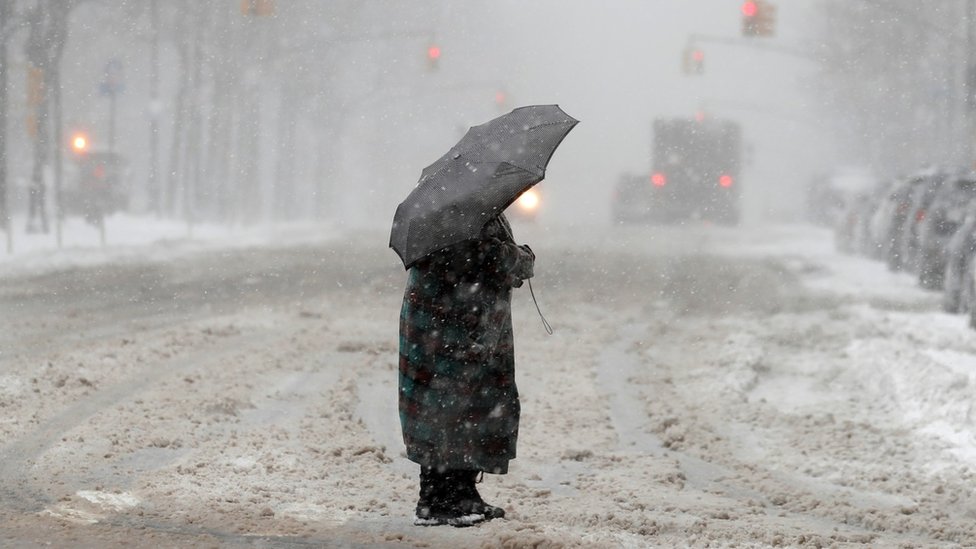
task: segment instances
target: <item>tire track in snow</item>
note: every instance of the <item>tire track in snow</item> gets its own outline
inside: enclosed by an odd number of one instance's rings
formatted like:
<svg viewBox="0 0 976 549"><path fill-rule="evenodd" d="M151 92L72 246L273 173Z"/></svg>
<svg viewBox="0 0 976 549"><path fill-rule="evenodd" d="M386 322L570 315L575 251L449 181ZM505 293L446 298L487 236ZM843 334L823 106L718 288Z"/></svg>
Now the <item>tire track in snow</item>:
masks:
<svg viewBox="0 0 976 549"><path fill-rule="evenodd" d="M107 388L95 391L92 395L69 406L31 430L30 434L0 447L0 478L4 479L0 494L6 507L27 511L37 511L51 503L51 499L44 488L32 474L31 470L37 458L59 441L63 436L95 415L121 402L131 399L142 391L152 387L165 378L174 378L193 368L198 368L208 364L217 367L248 349L259 349L283 334L264 332L258 334L243 332L220 339L217 346L197 347L185 355L176 356L161 362L150 362L126 379Z"/></svg>
<svg viewBox="0 0 976 549"><path fill-rule="evenodd" d="M646 324L637 323L623 326L620 330L620 337L601 353L597 373L597 381L608 398L608 407L613 426L618 435L620 450L663 458L670 458L677 461L687 480L694 488L703 489L716 486L722 478L732 476L732 472L693 456L665 448L660 438L648 430L649 419L645 412L645 407L639 387L631 381L637 377L641 370L652 366L642 363L637 355L630 351L642 342L648 329ZM722 488L729 492L731 487L721 484ZM750 491L750 495L756 498L760 496Z"/></svg>

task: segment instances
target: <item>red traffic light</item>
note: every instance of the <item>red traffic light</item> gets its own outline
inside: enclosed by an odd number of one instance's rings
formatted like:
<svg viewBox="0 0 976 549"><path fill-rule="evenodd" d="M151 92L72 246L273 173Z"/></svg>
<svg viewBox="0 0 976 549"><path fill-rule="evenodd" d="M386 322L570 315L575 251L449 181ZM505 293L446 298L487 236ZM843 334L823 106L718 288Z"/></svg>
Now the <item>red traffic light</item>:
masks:
<svg viewBox="0 0 976 549"><path fill-rule="evenodd" d="M667 181L666 174L659 172L657 172L651 175L651 183L656 187L662 187L666 185Z"/></svg>
<svg viewBox="0 0 976 549"><path fill-rule="evenodd" d="M730 188L733 184L733 176L726 174L720 176L718 181L720 186L724 188Z"/></svg>
<svg viewBox="0 0 976 549"><path fill-rule="evenodd" d="M439 59L441 55L441 48L434 43L427 48L426 55L427 66L428 70L432 72L437 70L439 65Z"/></svg>
<svg viewBox="0 0 976 549"><path fill-rule="evenodd" d="M689 47L684 49L682 60L682 67L685 74L691 75L704 73L704 61L705 55L703 50Z"/></svg>
<svg viewBox="0 0 976 549"><path fill-rule="evenodd" d="M241 0L241 4L240 8L243 15L254 16L269 16L274 15L274 0Z"/></svg>
<svg viewBox="0 0 976 549"><path fill-rule="evenodd" d="M776 6L767 0L747 0L741 6L741 11L743 15L742 24L742 35L748 37L767 37L775 35Z"/></svg>

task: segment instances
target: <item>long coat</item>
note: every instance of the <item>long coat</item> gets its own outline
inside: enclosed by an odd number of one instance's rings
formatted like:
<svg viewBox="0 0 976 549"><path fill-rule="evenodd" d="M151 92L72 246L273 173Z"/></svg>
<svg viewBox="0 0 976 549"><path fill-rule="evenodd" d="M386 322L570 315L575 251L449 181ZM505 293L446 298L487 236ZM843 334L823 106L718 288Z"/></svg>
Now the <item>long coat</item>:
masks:
<svg viewBox="0 0 976 549"><path fill-rule="evenodd" d="M507 473L509 460L515 458L520 408L514 374L514 352L511 316L511 290L532 275L534 255L528 247L515 245L506 219L500 216L486 224L479 238L463 242L428 256L410 268L400 318L399 383L399 413L408 459L425 466Z"/></svg>

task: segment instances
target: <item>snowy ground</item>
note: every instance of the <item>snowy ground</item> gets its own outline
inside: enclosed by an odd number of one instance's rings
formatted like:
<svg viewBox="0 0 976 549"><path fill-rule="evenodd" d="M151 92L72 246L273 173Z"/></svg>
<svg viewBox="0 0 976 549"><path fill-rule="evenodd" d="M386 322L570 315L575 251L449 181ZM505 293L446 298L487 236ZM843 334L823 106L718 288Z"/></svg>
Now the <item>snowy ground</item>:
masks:
<svg viewBox="0 0 976 549"><path fill-rule="evenodd" d="M65 218L61 231L61 241L59 245L54 224L50 224L48 233L26 232L26 218L16 217L11 222L12 233L9 237L0 230L0 276L37 274L42 272L115 263L165 261L196 252L274 246L307 244L336 238L337 230L332 226L305 222L227 226L208 224L189 224L185 222L124 214L116 214L106 218L104 244L98 228L78 217Z"/></svg>
<svg viewBox="0 0 976 549"><path fill-rule="evenodd" d="M515 227L539 255L534 290L556 333L546 336L527 292L519 291L514 304L518 373L524 411L518 457L507 476L486 476L482 495L509 510L508 518L468 529L414 527L409 523L416 495L416 466L404 460L395 411L396 324L404 276L382 233L350 233L327 228L293 227L266 238L259 231L175 237L151 248L141 244L159 233L104 248L76 246L58 253L41 245L0 262L0 546L54 546L413 547L976 547L976 450L971 391L976 382L976 335L961 318L938 312L938 295L918 290L909 276L889 274L880 263L833 253L829 232L804 226L546 229L543 225Z"/></svg>

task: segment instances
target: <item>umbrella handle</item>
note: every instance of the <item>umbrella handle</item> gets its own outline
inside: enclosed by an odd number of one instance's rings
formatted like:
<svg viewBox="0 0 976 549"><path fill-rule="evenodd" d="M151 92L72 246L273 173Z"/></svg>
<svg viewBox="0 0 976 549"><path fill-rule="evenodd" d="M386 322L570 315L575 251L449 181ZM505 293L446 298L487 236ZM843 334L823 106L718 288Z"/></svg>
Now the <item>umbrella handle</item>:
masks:
<svg viewBox="0 0 976 549"><path fill-rule="evenodd" d="M550 324L544 316L536 298L532 285L531 278L527 279L531 296L544 327L544 328L548 335L553 335L553 330ZM507 220L503 216L503 214L499 214L500 223L507 234L512 240L514 243L515 239Z"/></svg>
<svg viewBox="0 0 976 549"><path fill-rule="evenodd" d="M529 290L538 313L542 321L544 327L548 335L553 335L553 330L551 326L543 314L536 299L532 285L531 279L532 278L528 279Z"/></svg>

